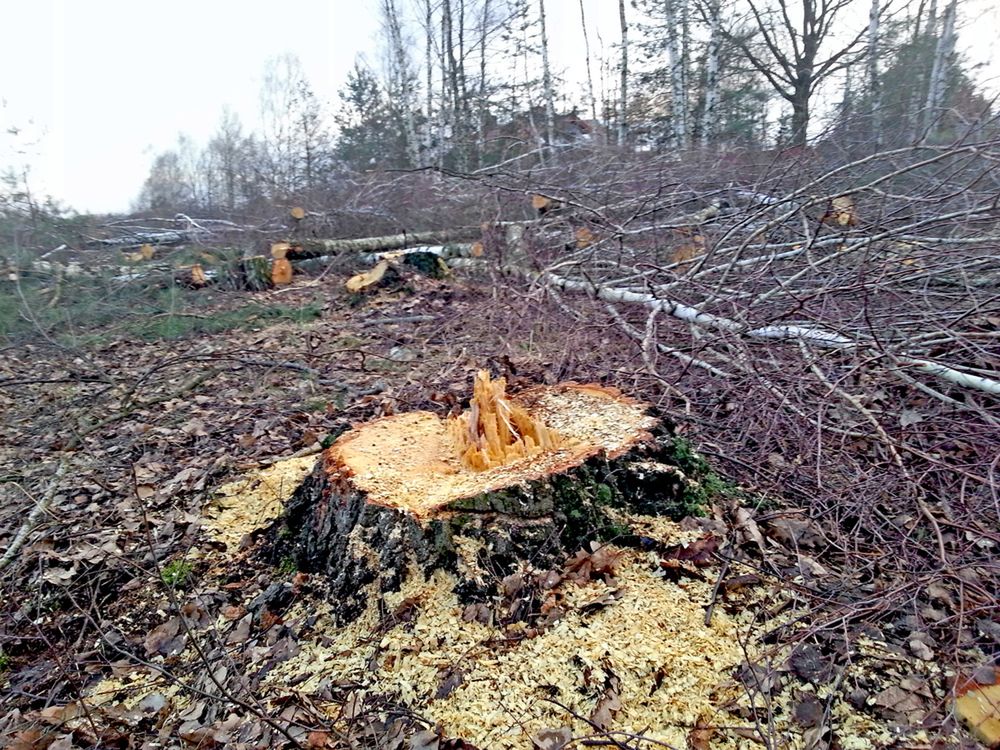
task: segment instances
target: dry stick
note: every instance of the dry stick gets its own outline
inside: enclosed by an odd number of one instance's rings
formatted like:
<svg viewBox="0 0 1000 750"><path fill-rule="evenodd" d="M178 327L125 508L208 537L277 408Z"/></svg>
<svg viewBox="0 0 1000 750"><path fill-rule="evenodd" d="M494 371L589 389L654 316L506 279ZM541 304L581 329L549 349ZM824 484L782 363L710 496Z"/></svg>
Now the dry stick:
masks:
<svg viewBox="0 0 1000 750"><path fill-rule="evenodd" d="M846 243L843 250L828 255L785 279L778 282L774 287L759 295L751 302L751 306L755 306L766 301L796 281L807 273L815 271L817 266L837 260L850 253L879 241L895 237L903 229L939 223L948 220L964 218L970 218L977 215L993 213L996 209L993 205L943 214L915 222L899 230L887 230L851 243ZM724 278L717 283L723 283Z"/></svg>
<svg viewBox="0 0 1000 750"><path fill-rule="evenodd" d="M724 559L723 564L720 569L711 593L709 604L705 613L704 623L706 627L710 627L715 606L718 600L718 594L724 579L728 572L730 564L730 560L728 557Z"/></svg>
<svg viewBox="0 0 1000 750"><path fill-rule="evenodd" d="M373 326L414 323L433 322L437 318L432 315L414 315L408 316L391 317L374 319L362 319L359 322L365 325Z"/></svg>
<svg viewBox="0 0 1000 750"><path fill-rule="evenodd" d="M657 342L656 347L659 352L676 357L686 364L698 367L720 377L729 378L733 376L710 363L687 354L679 350ZM644 338L643 334L629 324L613 306L609 304L605 307L609 314L618 324L626 334L637 341L642 342Z"/></svg>
<svg viewBox="0 0 1000 750"><path fill-rule="evenodd" d="M873 188L880 184L912 171L962 153L976 153L977 149L994 142L993 141L958 148L944 147L936 149L912 146L875 154L836 168L824 174L765 207L759 214L766 212L781 204L792 205L791 209L767 223L760 232L766 232L788 220L806 207L824 204L828 201L840 196L851 196ZM794 203L797 199L805 195L815 187L843 172L884 158L927 150L938 150L936 155L918 162L911 163L848 191L843 191L810 199L804 204ZM725 241L750 220L749 219L730 228L719 241L720 244ZM748 247L754 235L750 236L739 247L733 260L738 261L743 251ZM695 268L697 272L709 260L713 253L708 253ZM725 272L719 282L719 287L725 280Z"/></svg>
<svg viewBox="0 0 1000 750"><path fill-rule="evenodd" d="M68 466L68 458L63 456L60 460L48 489L40 501L36 502L35 506L23 523L14 537L0 560L0 571L4 570L14 559L43 514L47 512L59 488L61 479L64 475Z"/></svg>
<svg viewBox="0 0 1000 750"><path fill-rule="evenodd" d="M95 630L103 643L120 655L126 660L137 664L158 673L178 686L181 690L206 699L219 702L227 701L257 717L290 740L295 748L303 747L291 737L286 729L255 707L235 697L230 698L226 693L216 694L189 684L165 667L140 657L134 653L121 647L116 643L107 638L100 625L88 611L84 610L69 594L70 599L81 614ZM212 680L218 685L213 673L209 673ZM181 621L186 619L182 616Z"/></svg>

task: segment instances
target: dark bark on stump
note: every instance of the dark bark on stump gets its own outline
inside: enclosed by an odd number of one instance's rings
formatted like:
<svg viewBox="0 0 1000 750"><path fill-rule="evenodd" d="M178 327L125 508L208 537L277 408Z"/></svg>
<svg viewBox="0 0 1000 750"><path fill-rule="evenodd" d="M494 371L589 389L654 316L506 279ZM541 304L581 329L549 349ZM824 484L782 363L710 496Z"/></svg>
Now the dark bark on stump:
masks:
<svg viewBox="0 0 1000 750"><path fill-rule="evenodd" d="M457 592L464 603L487 601L496 596L502 579L529 564L540 571L557 565L592 540L642 544L614 511L679 518L699 511L702 493L689 464L686 473L677 467L675 440L663 423L621 456L611 459L599 454L555 474L453 501L423 520L406 511L369 502L366 496L322 460L289 502L279 537L284 539L282 554L292 554L301 570L326 576L329 600L336 603L340 622L350 622L365 610L370 594L398 590L406 576L416 569L426 575L440 567L458 577ZM460 539L473 540L478 549L473 566L458 553Z"/></svg>

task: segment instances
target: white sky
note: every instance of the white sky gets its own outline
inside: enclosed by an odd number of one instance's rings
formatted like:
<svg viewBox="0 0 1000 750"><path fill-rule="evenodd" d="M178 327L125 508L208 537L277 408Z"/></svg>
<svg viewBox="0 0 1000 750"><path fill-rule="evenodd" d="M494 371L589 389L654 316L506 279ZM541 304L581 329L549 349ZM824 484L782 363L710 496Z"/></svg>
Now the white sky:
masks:
<svg viewBox="0 0 1000 750"><path fill-rule="evenodd" d="M280 3L269 0L0 0L0 169L24 160L30 163L33 190L53 196L79 211L124 211L136 197L155 154L172 146L181 131L203 144L216 129L224 106L236 112L249 130L257 127L259 86L266 58L294 51L320 99L332 103L359 53L375 61L378 42L377 0L302 0ZM582 78L583 47L580 34L578 0L546 0L554 66L570 72L569 79ZM959 0L976 19L961 31L960 48L975 63L989 61L1000 20L1000 10L991 0ZM598 52L598 30L607 48L619 39L616 0L585 0L595 58ZM994 59L977 76L997 91L1000 67ZM12 125L23 130L16 140L5 134ZM15 146L29 149L25 155L13 152Z"/></svg>

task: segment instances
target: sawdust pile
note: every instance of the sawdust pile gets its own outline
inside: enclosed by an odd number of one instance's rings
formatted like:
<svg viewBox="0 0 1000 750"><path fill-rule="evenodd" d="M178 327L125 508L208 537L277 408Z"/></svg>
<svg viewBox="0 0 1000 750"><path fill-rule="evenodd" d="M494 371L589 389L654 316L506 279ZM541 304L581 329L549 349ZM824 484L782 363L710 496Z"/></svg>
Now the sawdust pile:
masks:
<svg viewBox="0 0 1000 750"><path fill-rule="evenodd" d="M268 686L281 694L290 688L314 696L328 686L351 683L367 694L389 695L442 728L447 736L460 737L482 748L532 748L531 737L541 729L569 726L580 735L594 730L571 716L566 708L588 718L603 708L610 730L637 733L677 746L684 746L687 733L700 721L718 724L731 723L716 716L720 707L738 694L729 676L743 657L733 623L724 614L716 615L710 628L704 625L704 611L711 589L705 582L667 583L655 572L655 559L635 550L620 550L619 566L611 585L601 580L561 584L568 611L564 617L532 638L463 619L463 608L452 591L456 580L440 570L427 581L415 570L400 592L383 597L388 612L405 603L415 606L415 616L378 637L379 620L374 606L352 625L336 631L321 618L314 641L302 644L300 654L277 667L268 677ZM330 705L331 717L340 709Z"/></svg>
<svg viewBox="0 0 1000 750"><path fill-rule="evenodd" d="M235 549L247 534L265 527L283 512L284 504L317 463L317 456L313 455L281 460L266 468L250 472L240 479L219 487L216 496L203 515L203 528L215 540L226 544L228 548Z"/></svg>

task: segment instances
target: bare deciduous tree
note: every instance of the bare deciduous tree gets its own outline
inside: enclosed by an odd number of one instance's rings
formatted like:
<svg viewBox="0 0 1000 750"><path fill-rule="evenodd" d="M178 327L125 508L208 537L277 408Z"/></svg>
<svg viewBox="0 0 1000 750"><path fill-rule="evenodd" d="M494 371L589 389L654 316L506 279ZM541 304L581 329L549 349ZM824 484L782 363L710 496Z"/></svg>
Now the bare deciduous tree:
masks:
<svg viewBox="0 0 1000 750"><path fill-rule="evenodd" d="M774 90L792 106L790 138L793 145L802 145L806 143L810 121L812 98L818 87L829 77L855 62L863 51L859 45L868 28L846 33L846 41L836 42L843 34L846 12L854 0L775 0L776 6L768 7L760 0L745 0L749 11L750 34L738 28L725 30L726 36L739 47L749 64L765 78Z"/></svg>

